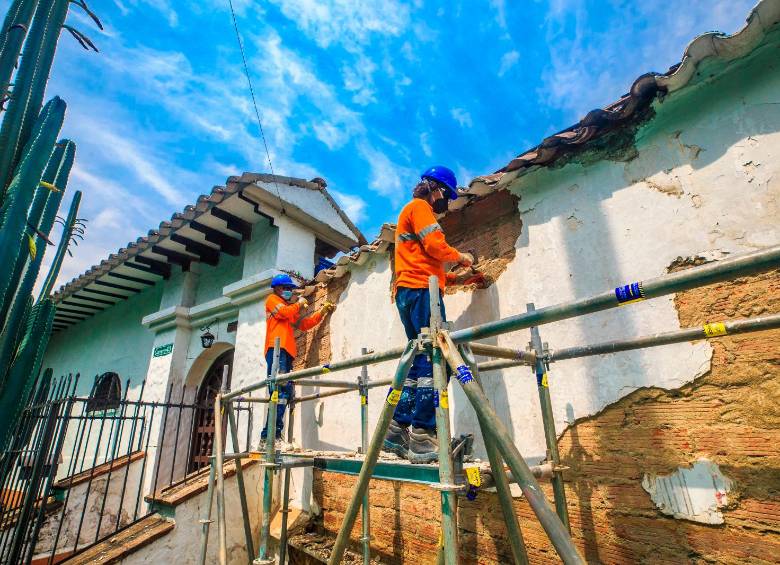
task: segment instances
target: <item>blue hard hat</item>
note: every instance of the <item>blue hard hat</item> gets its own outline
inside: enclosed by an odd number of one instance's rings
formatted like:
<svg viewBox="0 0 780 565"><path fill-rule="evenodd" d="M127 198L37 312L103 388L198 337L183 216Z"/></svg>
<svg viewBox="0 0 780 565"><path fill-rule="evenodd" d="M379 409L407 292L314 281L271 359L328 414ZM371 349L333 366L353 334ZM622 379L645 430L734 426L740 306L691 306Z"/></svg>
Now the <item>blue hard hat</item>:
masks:
<svg viewBox="0 0 780 565"><path fill-rule="evenodd" d="M271 285L272 289L280 286L285 287L297 287L297 286L290 276L286 274L277 274L272 278Z"/></svg>
<svg viewBox="0 0 780 565"><path fill-rule="evenodd" d="M423 172L420 179L428 179L437 181L445 185L448 189L447 196L451 201L458 197L456 176L452 170L443 166L433 166Z"/></svg>

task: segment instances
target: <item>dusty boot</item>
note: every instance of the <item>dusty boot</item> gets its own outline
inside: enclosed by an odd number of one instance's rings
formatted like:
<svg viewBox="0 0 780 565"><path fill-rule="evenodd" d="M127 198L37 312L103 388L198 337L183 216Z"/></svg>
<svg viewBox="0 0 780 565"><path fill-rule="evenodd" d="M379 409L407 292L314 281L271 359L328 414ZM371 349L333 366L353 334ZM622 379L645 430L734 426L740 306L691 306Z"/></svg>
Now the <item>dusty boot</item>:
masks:
<svg viewBox="0 0 780 565"><path fill-rule="evenodd" d="M383 442L382 451L393 453L403 458L407 458L409 447L409 433L408 428L400 425L395 420L391 420L388 430Z"/></svg>
<svg viewBox="0 0 780 565"><path fill-rule="evenodd" d="M438 457L438 442L435 429L431 430L413 427L410 433L409 461L413 463L431 463L437 461Z"/></svg>

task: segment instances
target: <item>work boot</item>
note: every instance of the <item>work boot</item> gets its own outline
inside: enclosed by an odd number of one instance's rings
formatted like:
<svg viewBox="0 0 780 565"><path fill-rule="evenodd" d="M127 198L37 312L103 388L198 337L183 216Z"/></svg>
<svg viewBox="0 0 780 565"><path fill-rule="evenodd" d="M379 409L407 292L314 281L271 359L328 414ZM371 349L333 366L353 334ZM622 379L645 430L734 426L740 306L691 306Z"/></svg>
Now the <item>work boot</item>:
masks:
<svg viewBox="0 0 780 565"><path fill-rule="evenodd" d="M394 420L391 420L389 427L383 442L382 451L393 453L403 458L407 458L409 449L409 434L408 427L401 425Z"/></svg>
<svg viewBox="0 0 780 565"><path fill-rule="evenodd" d="M429 430L422 428L412 427L410 435L409 459L411 463L430 463L435 462L438 458L438 442L435 429Z"/></svg>

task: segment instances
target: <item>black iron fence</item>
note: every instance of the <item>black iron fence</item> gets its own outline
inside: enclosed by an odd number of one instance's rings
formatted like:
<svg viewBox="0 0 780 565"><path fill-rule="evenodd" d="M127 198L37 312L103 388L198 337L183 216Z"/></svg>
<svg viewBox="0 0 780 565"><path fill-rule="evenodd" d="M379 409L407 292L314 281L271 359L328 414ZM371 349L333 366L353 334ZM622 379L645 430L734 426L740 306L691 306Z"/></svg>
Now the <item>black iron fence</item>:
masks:
<svg viewBox="0 0 780 565"><path fill-rule="evenodd" d="M144 400L145 382L132 389L127 380L122 398L96 397L97 378L88 397L78 396L79 375L53 379L47 371L37 384L31 402L24 410L11 441L0 454L0 564L30 563L34 558L52 564L79 553L154 512L153 504L145 498L170 486L184 482L207 463L213 440L214 420L213 405L196 402L195 389L169 387L162 402ZM248 406L240 406L237 414L240 429L246 430L244 448L248 449L252 438L252 413Z"/></svg>

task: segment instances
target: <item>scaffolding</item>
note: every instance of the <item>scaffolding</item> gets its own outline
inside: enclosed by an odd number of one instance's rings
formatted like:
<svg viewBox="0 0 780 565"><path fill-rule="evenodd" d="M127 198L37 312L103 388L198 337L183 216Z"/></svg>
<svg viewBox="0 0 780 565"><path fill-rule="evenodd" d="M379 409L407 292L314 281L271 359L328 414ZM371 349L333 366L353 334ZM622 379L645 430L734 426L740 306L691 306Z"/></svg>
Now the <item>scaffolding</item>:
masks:
<svg viewBox="0 0 780 565"><path fill-rule="evenodd" d="M284 469L279 564L285 563L290 469L305 466L358 476L328 563L337 565L343 558L357 514L362 509L361 546L365 565L370 561L370 534L368 486L371 477L429 484L441 493L441 532L437 563L458 564L457 502L460 495L474 494L475 489L493 486L497 491L515 563L528 563L524 540L513 508L509 484L516 482L562 561L567 565L586 563L572 541L556 433L550 397L550 365L557 361L780 328L780 314L708 323L701 326L640 337L553 350L542 341L538 326L774 269L780 267L780 245L768 249L621 286L587 298L538 309L528 303L527 312L456 331L440 318L438 280L430 277L431 318L429 327L406 345L381 352L363 352L358 357L279 375L279 341L275 345L271 376L231 392L224 386L215 399L215 415L225 412L233 444L238 451L237 431L232 402L251 401L268 404L267 438L261 463L264 473L260 539L255 555L241 464L243 458L259 458L257 453L226 453L222 433L222 418L215 417L215 440L203 518L200 563L205 565L213 496L216 490L220 565L227 564L227 550L223 466L226 460L234 460L246 540L247 562L258 565L276 563L269 544L274 474ZM358 390L361 402L361 460L323 457L294 456L276 453L274 438L278 386L285 382L335 388L330 391L299 397L290 403L294 404ZM379 453L413 358L423 352L432 358L439 453L437 465L388 464L379 462ZM529 365L536 379L547 451L545 464L530 468L512 441L511 435L488 401L480 382L480 373L519 365ZM454 448L450 431L447 365L476 412L490 467L463 464L464 440ZM528 328L532 339L526 350L485 345L474 341ZM390 384L370 442L368 438L367 389ZM369 382L367 368L371 365L398 358L398 364L393 379ZM308 378L354 368L362 368L356 383ZM540 477L552 481L554 507L550 504L538 484ZM268 387L268 397L260 398L246 395ZM496 358L478 364L474 355ZM291 440L293 410L290 410L288 433Z"/></svg>

